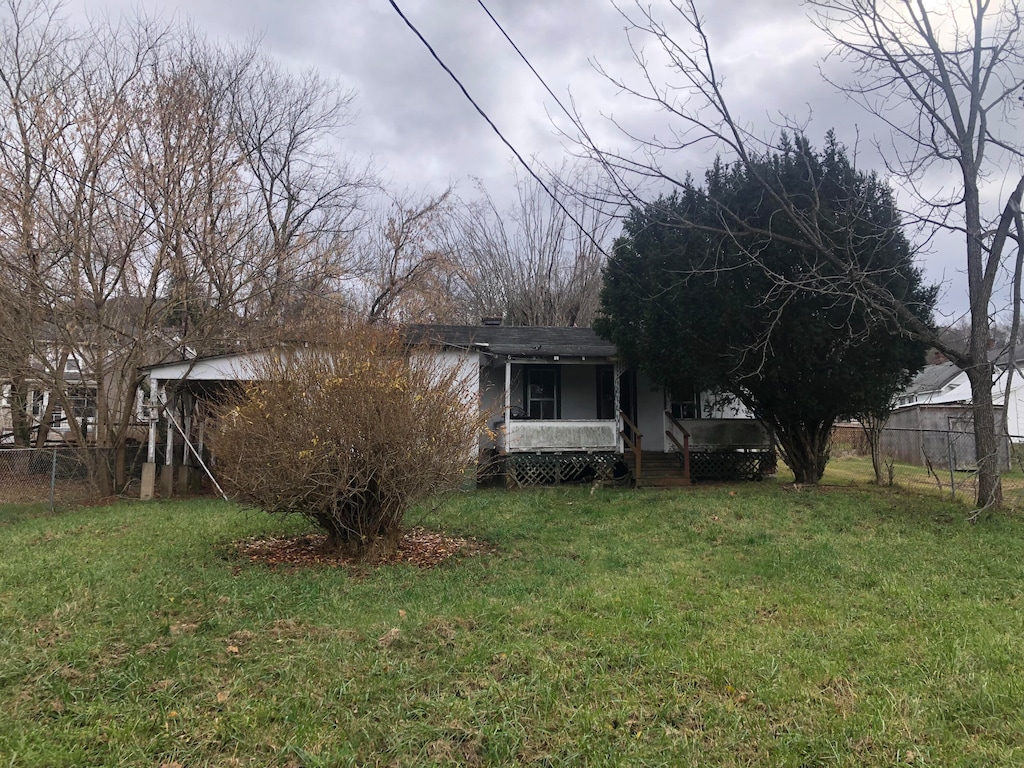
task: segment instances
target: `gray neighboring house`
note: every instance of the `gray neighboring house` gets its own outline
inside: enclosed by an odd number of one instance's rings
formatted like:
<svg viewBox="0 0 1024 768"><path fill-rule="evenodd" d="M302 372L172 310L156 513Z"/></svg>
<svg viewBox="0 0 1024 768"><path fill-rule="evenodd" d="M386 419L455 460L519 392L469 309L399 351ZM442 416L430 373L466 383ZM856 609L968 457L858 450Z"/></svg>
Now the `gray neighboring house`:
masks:
<svg viewBox="0 0 1024 768"><path fill-rule="evenodd" d="M774 452L770 436L762 423L751 418L741 407L723 406L699 392L670 393L640 373L623 367L614 346L587 328L507 326L486 324L477 326L453 325L411 325L405 329L411 346L437 357L444 365L455 367L471 387L488 419L488 432L480 437L480 477L499 475L511 486L593 479L629 478L645 485L687 484L692 480L759 476L774 469ZM146 371L155 400L151 402L150 461L142 494L152 494L156 480L157 417L170 406L184 415L168 421L166 463L161 470L163 492L186 486L194 472L202 429L195 404L229 383L253 380L253 359L262 353L241 353L147 367ZM198 450L173 450L184 438Z"/></svg>

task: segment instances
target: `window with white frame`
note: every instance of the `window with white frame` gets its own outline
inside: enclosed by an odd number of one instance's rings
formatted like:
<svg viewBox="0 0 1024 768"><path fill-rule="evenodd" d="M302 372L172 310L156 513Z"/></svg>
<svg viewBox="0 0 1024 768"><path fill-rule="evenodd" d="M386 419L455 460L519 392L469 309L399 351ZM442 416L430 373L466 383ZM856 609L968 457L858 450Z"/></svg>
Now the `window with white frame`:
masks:
<svg viewBox="0 0 1024 768"><path fill-rule="evenodd" d="M524 375L525 389L524 404L529 419L558 419L560 415L559 400L559 383L558 368L554 366L526 366Z"/></svg>

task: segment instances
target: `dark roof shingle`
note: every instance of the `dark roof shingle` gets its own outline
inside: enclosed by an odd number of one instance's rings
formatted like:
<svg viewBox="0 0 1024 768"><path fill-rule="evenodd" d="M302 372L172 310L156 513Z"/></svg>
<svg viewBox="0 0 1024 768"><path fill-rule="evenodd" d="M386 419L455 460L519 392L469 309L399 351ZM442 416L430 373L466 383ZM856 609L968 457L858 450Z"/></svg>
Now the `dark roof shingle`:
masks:
<svg viewBox="0 0 1024 768"><path fill-rule="evenodd" d="M408 329L410 342L444 346L452 348L474 348L496 355L547 358L556 356L575 357L615 357L616 350L613 344L600 338L591 328L530 326L410 325Z"/></svg>

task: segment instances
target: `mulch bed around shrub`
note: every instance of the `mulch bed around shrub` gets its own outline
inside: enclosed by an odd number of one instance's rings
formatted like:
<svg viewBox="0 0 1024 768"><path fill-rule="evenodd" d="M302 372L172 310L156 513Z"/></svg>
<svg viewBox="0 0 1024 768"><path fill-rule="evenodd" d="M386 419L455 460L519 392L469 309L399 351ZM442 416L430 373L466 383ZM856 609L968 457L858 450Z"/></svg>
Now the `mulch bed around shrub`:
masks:
<svg viewBox="0 0 1024 768"><path fill-rule="evenodd" d="M397 549L376 558L371 563L356 559L347 553L326 548L326 534L307 534L284 538L253 538L235 542L236 553L252 562L276 567L299 568L317 566L362 568L368 565L410 564L425 569L432 568L455 556L474 556L487 552L490 548L484 543L472 538L452 537L420 527L402 530Z"/></svg>

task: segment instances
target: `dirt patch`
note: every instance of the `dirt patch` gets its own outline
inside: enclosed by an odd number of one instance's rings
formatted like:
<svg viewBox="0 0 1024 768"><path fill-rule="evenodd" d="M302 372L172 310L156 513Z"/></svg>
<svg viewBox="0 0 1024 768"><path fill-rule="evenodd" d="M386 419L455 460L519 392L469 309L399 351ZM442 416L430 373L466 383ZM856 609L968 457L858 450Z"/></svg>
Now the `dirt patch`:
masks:
<svg viewBox="0 0 1024 768"><path fill-rule="evenodd" d="M327 548L326 534L306 534L287 538L254 538L235 543L236 552L250 561L276 568L338 567L365 568L368 563L356 559L348 554ZM402 530L396 549L373 560L373 565L408 564L427 569L432 568L453 557L476 556L490 551L490 547L474 538L453 537L419 527Z"/></svg>

